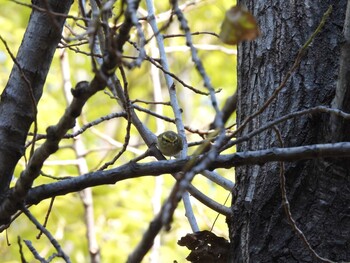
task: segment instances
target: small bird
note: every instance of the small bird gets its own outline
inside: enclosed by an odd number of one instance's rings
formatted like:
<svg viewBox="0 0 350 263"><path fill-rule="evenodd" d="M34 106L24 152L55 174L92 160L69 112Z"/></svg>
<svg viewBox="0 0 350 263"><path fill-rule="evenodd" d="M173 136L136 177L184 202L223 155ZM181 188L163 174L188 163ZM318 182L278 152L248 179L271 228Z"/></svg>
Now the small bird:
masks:
<svg viewBox="0 0 350 263"><path fill-rule="evenodd" d="M183 148L183 141L180 135L172 131L167 131L157 136L157 145L162 154L166 156L174 156L180 152Z"/></svg>

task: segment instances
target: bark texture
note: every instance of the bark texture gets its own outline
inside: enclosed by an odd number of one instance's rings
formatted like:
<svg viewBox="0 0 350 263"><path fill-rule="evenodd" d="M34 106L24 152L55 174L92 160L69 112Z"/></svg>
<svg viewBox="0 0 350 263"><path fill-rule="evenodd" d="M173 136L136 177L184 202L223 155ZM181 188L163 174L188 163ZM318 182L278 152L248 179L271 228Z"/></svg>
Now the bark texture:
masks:
<svg viewBox="0 0 350 263"><path fill-rule="evenodd" d="M60 40L63 27L65 20L65 16L56 16L53 12L63 14L67 14L73 1L71 0L51 0L47 1L32 1L32 4L38 8L33 8L26 32L16 58L17 64L14 65L8 82L1 96L0 109L0 197L3 197L8 189L15 166L24 152L24 146L26 137L30 127L35 119L36 113L36 106L42 94L45 80L55 51ZM52 12L45 12L46 8Z"/></svg>
<svg viewBox="0 0 350 263"><path fill-rule="evenodd" d="M243 133L256 129L268 121L291 112L319 105L331 106L335 93L339 70L339 62L346 5L347 1L250 1L239 1L248 7L258 21L262 34L258 40L241 44L238 49L238 94L237 121L239 126L245 118L259 109L278 86L294 62L298 51L317 27L328 6L333 3L333 11L322 31L310 45L299 67L275 100L262 114L249 123ZM279 167L277 163L256 166L245 166L237 168L235 196L232 206L234 213L233 217L229 220L231 243L232 262L317 262L306 247L293 231L286 218L281 202L281 194L279 180ZM330 158L310 161L302 161L286 163L287 192L291 207L291 212L298 226L304 233L313 249L321 256L336 261L350 261L350 209L349 205L350 193L350 172L349 159L334 159ZM330 116L318 114L290 120L278 126L283 138L285 147L337 141L346 137L333 135L329 126ZM238 151L264 149L279 146L275 132L271 129L240 145Z"/></svg>

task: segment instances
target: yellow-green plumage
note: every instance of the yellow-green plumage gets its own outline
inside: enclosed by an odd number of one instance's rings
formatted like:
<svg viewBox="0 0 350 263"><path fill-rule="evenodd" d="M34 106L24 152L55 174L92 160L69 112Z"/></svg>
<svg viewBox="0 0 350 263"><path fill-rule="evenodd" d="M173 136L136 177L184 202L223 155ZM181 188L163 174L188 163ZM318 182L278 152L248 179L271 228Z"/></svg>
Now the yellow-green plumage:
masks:
<svg viewBox="0 0 350 263"><path fill-rule="evenodd" d="M181 137L176 133L172 131L167 131L157 136L158 142L157 144L159 149L162 153L164 155L169 156L173 156L179 153L183 148L183 141Z"/></svg>

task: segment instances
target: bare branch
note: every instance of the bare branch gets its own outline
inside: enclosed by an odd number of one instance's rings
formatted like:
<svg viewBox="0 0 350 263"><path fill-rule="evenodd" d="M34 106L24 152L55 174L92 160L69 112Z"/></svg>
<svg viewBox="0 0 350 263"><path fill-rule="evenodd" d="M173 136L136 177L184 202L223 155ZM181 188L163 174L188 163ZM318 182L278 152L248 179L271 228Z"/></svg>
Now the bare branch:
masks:
<svg viewBox="0 0 350 263"><path fill-rule="evenodd" d="M23 206L22 209L23 213L27 216L40 231L46 235L50 242L54 247L58 253L58 256L63 258L65 261L65 262L69 263L71 262L69 258L63 251L61 247L57 241L48 230L41 225L37 220L30 212L27 208Z"/></svg>
<svg viewBox="0 0 350 263"><path fill-rule="evenodd" d="M185 135L185 130L182 115L182 110L180 107L174 82L173 81L169 74L164 74L167 86L170 99L170 103L175 117L175 122L177 129L178 133L181 137L183 141L183 148L180 153L180 158L185 158L187 155L188 146L187 143L187 139ZM153 1L147 0L148 18L149 23L155 35L156 41L157 43L162 66L166 72L170 72L169 67L168 61L166 56L163 37L159 33L159 29L155 19ZM184 203L186 211L187 216L190 221L191 226L194 231L198 230L198 225L195 218L192 207L189 201L188 194L183 191L182 194L184 194ZM163 206L158 215L163 214ZM174 205L175 209L176 205Z"/></svg>
<svg viewBox="0 0 350 263"><path fill-rule="evenodd" d="M175 1L171 1L175 15L176 15L181 25L181 29L184 31L186 38L186 45L190 47L192 60L195 64L196 68L203 79L205 87L209 90L211 102L214 109L216 113L216 117L215 121L216 123L215 127L222 128L223 126L222 117L222 113L219 109L217 100L215 94L215 90L211 83L210 79L206 72L202 63L198 56L197 51L193 44L192 40L192 36L186 19L183 14L178 5L178 0L173 0Z"/></svg>
<svg viewBox="0 0 350 263"><path fill-rule="evenodd" d="M35 151L28 164L28 168L22 172L14 188L11 192L0 205L0 222L8 222L12 214L18 209L18 205L25 197L33 182L40 173L40 170L44 162L50 155L58 150L58 145L60 141L69 129L74 127L75 120L80 114L87 100L97 92L105 88L109 76L110 76L115 72L110 70L116 68L121 62L118 58L116 53L109 53L105 58L100 70L96 74L90 84L85 81L79 82L76 87L72 92L74 99L56 126L52 126L47 129L48 138L42 146ZM121 33L114 43L117 50L121 51L126 41L132 26L130 19L126 19L120 29ZM137 8L138 2L133 3Z"/></svg>
<svg viewBox="0 0 350 263"><path fill-rule="evenodd" d="M147 176L158 176L164 174L175 173L181 171L186 164L191 160L191 156L183 159L159 161L146 163L129 163L110 170L94 172L57 182L36 187L30 190L26 200L26 204L36 204L45 199L60 195L78 191L88 187L106 184L114 184L123 180ZM242 165L255 164L261 165L268 162L283 161L291 162L306 159L313 159L329 157L350 157L350 142L341 142L332 144L321 144L295 147L285 148L275 148L257 151L249 151L226 155L218 156L217 160L210 165L208 169L225 168L229 168Z"/></svg>
<svg viewBox="0 0 350 263"><path fill-rule="evenodd" d="M254 136L274 126L275 125L285 121L289 119L298 117L303 115L312 114L326 113L338 116L347 120L350 120L350 114L342 111L338 109L329 108L324 106L317 106L312 108L304 110L293 112L267 123L261 127L251 132L240 137L239 138L228 143L223 147L223 149L227 149L242 142L246 141L250 139ZM238 135L234 132L233 134L228 137L233 137Z"/></svg>

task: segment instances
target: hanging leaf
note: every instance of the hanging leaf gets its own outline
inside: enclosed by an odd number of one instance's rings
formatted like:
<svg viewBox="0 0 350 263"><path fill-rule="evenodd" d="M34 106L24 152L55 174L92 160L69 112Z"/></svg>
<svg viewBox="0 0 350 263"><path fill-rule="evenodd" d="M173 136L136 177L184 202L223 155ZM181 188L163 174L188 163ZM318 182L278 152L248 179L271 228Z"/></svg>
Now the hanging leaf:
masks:
<svg viewBox="0 0 350 263"><path fill-rule="evenodd" d="M219 36L222 41L226 44L235 45L243 41L248 40L253 40L258 37L260 33L258 27L258 25L254 17L245 7L239 6L234 6L229 9L225 14L225 18L221 26L221 31Z"/></svg>
<svg viewBox="0 0 350 263"><path fill-rule="evenodd" d="M183 237L178 241L178 245L182 246L186 246L191 252L186 259L193 263L213 263L211 262L220 263L224 263L228 262L229 246L229 242L222 237L218 237L213 233L207 230L204 230L189 234Z"/></svg>

